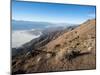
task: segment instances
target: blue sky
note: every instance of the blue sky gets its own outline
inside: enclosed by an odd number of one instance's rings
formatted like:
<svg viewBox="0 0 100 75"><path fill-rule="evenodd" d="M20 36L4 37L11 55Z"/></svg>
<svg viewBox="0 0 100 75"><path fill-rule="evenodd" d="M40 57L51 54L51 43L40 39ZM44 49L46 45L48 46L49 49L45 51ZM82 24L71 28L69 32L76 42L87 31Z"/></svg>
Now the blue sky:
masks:
<svg viewBox="0 0 100 75"><path fill-rule="evenodd" d="M95 17L95 13L96 9L95 6L77 5L65 4L47 3L30 2L25 2L13 1L12 4L12 19L17 20L32 21L37 21L48 22L61 23L65 23L78 24L82 23L87 20L90 19L96 18Z"/></svg>

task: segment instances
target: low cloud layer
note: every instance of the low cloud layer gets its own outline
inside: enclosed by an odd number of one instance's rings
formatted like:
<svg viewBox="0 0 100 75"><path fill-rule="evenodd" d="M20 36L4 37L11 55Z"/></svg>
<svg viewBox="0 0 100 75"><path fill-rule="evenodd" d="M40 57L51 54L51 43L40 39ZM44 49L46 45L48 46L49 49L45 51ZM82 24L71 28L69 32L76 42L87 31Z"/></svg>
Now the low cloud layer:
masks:
<svg viewBox="0 0 100 75"><path fill-rule="evenodd" d="M40 36L41 35L36 35L38 36L28 33L28 31L24 31L20 30L21 31L13 31L12 34L12 48L17 47L19 47L25 43L29 42L31 40Z"/></svg>

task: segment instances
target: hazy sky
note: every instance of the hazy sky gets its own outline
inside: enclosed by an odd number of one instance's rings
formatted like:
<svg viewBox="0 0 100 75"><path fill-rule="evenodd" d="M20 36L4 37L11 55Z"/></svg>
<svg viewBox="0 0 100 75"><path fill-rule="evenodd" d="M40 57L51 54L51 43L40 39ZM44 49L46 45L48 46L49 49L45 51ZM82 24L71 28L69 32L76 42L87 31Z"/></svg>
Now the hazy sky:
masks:
<svg viewBox="0 0 100 75"><path fill-rule="evenodd" d="M95 12L96 10L95 6L89 6L79 5L63 4L58 4L52 3L54 4L46 3L30 2L25 2L13 1L12 4L12 19L18 20L33 21L38 21L49 22L64 23L79 24L87 20L88 19L96 18L95 17Z"/></svg>

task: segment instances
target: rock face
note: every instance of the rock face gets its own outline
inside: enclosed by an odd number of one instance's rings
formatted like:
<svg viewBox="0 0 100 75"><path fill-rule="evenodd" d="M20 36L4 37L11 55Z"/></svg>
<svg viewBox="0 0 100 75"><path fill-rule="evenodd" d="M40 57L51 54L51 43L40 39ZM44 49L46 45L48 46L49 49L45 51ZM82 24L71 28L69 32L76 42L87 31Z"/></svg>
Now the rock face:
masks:
<svg viewBox="0 0 100 75"><path fill-rule="evenodd" d="M58 31L52 32L41 36L41 37L38 38L33 40L30 42L24 45L23 44L22 53L20 51L18 55L17 55L12 58L12 73L16 74L31 73L44 72L59 71L78 70L91 69L95 69L96 67L96 47L95 43L96 37L96 22L94 18L93 20L89 20L82 24L77 27L68 30Z"/></svg>

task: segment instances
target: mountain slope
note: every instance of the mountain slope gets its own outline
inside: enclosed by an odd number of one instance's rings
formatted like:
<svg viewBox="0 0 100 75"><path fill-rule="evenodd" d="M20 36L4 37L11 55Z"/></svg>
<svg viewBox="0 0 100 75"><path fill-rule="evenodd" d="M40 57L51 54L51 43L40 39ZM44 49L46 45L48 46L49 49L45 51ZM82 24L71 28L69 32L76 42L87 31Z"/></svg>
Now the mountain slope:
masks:
<svg viewBox="0 0 100 75"><path fill-rule="evenodd" d="M48 43L52 40L56 39L57 37L65 33L65 32L69 32L68 31L73 29L77 27L78 26L72 26L65 28L61 27L49 28L48 30L48 28L40 32L43 34L38 38L32 40L26 43L22 46L18 48L13 48L12 52L12 56L16 56L25 54L29 51L36 50L40 50L40 47L42 47L42 48ZM32 32L31 31L31 33L32 33Z"/></svg>
<svg viewBox="0 0 100 75"><path fill-rule="evenodd" d="M57 71L72 70L89 69L95 69L96 67L96 54L95 41L96 37L95 33L96 29L96 22L94 18L93 20L89 20L79 26L74 29L68 31L64 31L64 33L58 36L54 39L53 40L54 36L51 40L45 39L43 39L44 42L44 40L46 40L46 44L45 42L41 43L42 41L38 41L36 42L40 42L36 44L35 43L27 47L31 47L32 51L30 52L25 53L27 54L17 56L16 58L13 58L12 63L12 73L25 73L42 72L46 72ZM57 35L57 33L56 32L53 36ZM50 35L52 34L49 34L48 38L50 38ZM37 50L34 50L34 46L36 48ZM43 46L42 44L45 43ZM26 45L28 45L27 43ZM48 41L50 42L47 42Z"/></svg>
<svg viewBox="0 0 100 75"><path fill-rule="evenodd" d="M59 44L64 45L64 43L66 43L67 41L67 43L71 41L75 42L73 41L76 37L76 39L79 38L79 40L85 40L92 37L95 37L95 20L90 20L92 21L88 21L84 23L75 29L71 31L64 34L55 40L50 42L47 46L48 49L52 50L53 49L55 45ZM76 41L78 41L77 39ZM71 46L71 45L70 44L70 46Z"/></svg>

